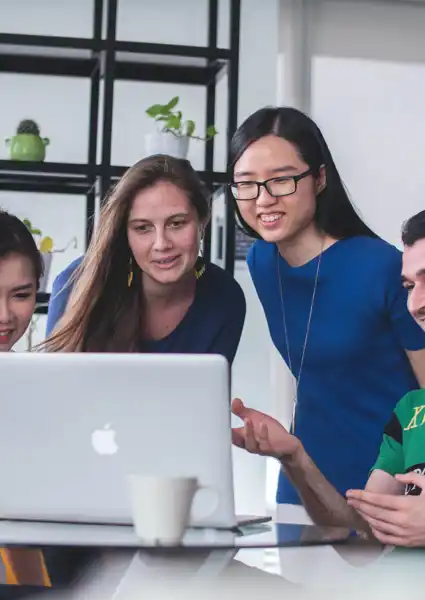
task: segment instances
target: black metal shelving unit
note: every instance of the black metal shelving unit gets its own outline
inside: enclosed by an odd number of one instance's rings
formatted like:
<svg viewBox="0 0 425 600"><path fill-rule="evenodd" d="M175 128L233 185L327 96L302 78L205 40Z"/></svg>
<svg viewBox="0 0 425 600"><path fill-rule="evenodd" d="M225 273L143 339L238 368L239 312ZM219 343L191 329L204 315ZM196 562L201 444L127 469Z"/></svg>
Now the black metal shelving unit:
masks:
<svg viewBox="0 0 425 600"><path fill-rule="evenodd" d="M113 184L129 166L111 165L112 130L115 81L122 80L186 84L206 87L205 126L215 122L216 96L216 82L227 73L228 91L226 150L237 125L239 60L240 0L230 0L230 48L219 48L217 44L219 0L208 0L208 45L203 47L183 45L148 43L117 40L116 34L119 0L93 0L93 26L91 38L27 35L0 33L0 73L14 73L83 78L91 79L90 96L87 164L52 163L32 163L0 160L0 190L84 195L86 199L86 247L90 240L95 212L96 188L103 199ZM213 171L215 139L206 142L204 171L198 172L211 190L226 182L226 173ZM235 256L235 222L232 207L227 205L225 268L233 272ZM211 242L211 226L206 232L204 250L206 260L210 260ZM49 295L39 295L38 313L45 313ZM102 159L97 163L98 150ZM99 114L103 119L99 127Z"/></svg>

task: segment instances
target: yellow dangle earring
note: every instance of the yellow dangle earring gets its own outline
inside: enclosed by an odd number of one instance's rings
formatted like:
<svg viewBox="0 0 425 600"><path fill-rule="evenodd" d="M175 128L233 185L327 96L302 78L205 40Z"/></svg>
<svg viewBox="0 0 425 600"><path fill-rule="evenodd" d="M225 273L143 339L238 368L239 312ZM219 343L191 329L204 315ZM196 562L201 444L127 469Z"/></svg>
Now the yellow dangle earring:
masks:
<svg viewBox="0 0 425 600"><path fill-rule="evenodd" d="M130 288L132 284L134 275L133 270L132 258L130 255L129 266L128 283L128 287Z"/></svg>
<svg viewBox="0 0 425 600"><path fill-rule="evenodd" d="M206 266L202 256L198 256L195 265L195 278L199 280L205 272L206 268Z"/></svg>
<svg viewBox="0 0 425 600"><path fill-rule="evenodd" d="M195 276L197 280L199 280L205 272L206 268L206 267L202 254L203 230L200 230L200 237L199 250L200 254L197 258L195 264Z"/></svg>

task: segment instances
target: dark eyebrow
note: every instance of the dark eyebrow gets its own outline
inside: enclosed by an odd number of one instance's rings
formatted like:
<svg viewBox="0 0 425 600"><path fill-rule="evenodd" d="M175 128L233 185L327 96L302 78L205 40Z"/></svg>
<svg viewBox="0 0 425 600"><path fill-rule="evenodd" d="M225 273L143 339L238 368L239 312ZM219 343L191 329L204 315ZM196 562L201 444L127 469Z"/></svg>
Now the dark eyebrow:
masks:
<svg viewBox="0 0 425 600"><path fill-rule="evenodd" d="M270 173L276 174L280 173L293 172L299 170L294 166L289 165L285 166L277 167L275 168L270 170ZM253 176L254 174L253 172L249 171L238 171L234 173L234 177L238 177Z"/></svg>
<svg viewBox="0 0 425 600"><path fill-rule="evenodd" d="M11 290L14 292L19 292L32 290L34 288L34 284L33 283L29 283L19 286L15 287Z"/></svg>

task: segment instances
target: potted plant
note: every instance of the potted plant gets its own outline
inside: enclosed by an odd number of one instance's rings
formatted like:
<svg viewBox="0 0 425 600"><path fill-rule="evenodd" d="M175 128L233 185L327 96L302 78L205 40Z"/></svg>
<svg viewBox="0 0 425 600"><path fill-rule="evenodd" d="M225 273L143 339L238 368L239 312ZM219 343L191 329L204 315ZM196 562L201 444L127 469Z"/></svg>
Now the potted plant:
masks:
<svg viewBox="0 0 425 600"><path fill-rule="evenodd" d="M74 236L66 246L67 247L60 249L54 249L54 244L53 239L49 236L43 236L42 232L39 228L34 228L30 220L26 218L22 220L23 222L34 237L38 248L43 258L44 264L44 273L41 279L39 289L40 292L46 292L50 273L53 254L57 253L61 253L67 250L72 243L74 248L77 248L77 240Z"/></svg>
<svg viewBox="0 0 425 600"><path fill-rule="evenodd" d="M195 135L196 125L193 120L184 120L181 111L175 110L180 98L176 96L169 101L167 105L155 104L151 106L146 110L146 114L154 120L158 126L157 132L145 135L146 155L159 154L167 154L179 158L187 158L190 139L205 141L212 139L217 133L215 126L213 125L208 126L204 136Z"/></svg>
<svg viewBox="0 0 425 600"><path fill-rule="evenodd" d="M10 160L29 161L43 162L45 159L46 147L51 141L47 138L40 138L40 128L34 120L26 119L20 122L17 128L16 135L11 138L6 138L5 142L9 149Z"/></svg>

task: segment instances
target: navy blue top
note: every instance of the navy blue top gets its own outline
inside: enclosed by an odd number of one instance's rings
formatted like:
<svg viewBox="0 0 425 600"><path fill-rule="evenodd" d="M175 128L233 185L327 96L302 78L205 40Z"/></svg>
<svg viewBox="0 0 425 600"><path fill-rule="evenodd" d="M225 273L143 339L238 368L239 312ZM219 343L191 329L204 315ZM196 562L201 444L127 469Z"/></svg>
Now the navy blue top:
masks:
<svg viewBox="0 0 425 600"><path fill-rule="evenodd" d="M320 470L342 495L350 488L363 488L377 456L384 428L396 404L404 394L418 385L405 351L425 348L425 334L407 311L407 293L401 283L401 252L381 239L357 236L336 243L323 252L310 330L298 391L298 401L295 422L295 433ZM288 365L288 360L277 274L278 263L280 268L292 371L298 377L317 267L318 257L301 266L292 268L279 254L276 245L258 240L250 249L248 263L252 278L264 310L273 342ZM283 472L279 480L277 499L279 503L300 504L300 499ZM282 389L282 402L292 401L293 394Z"/></svg>
<svg viewBox="0 0 425 600"><path fill-rule="evenodd" d="M242 289L230 273L211 263L207 267L205 272L197 282L194 301L181 322L168 336L160 340L144 341L140 346L140 352L153 353L184 353L217 354L225 356L231 365L235 356L241 336L246 312L246 303ZM48 311L46 335L51 333L64 312L72 287L71 276L82 261L82 256L74 261L63 271L54 280Z"/></svg>

